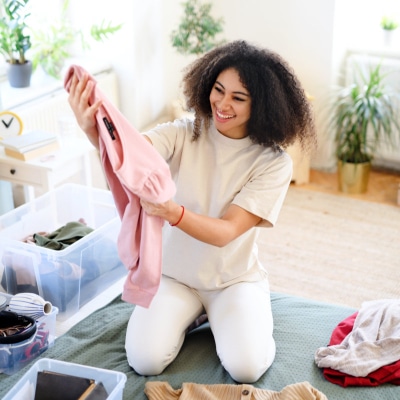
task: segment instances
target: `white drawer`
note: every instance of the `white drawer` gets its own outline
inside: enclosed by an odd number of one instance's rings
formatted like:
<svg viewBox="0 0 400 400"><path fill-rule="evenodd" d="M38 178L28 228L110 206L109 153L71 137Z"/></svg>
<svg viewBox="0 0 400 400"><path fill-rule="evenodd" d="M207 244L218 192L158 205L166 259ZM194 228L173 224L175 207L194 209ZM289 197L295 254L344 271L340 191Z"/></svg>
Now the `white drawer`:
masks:
<svg viewBox="0 0 400 400"><path fill-rule="evenodd" d="M0 179L1 179L27 185L33 185L33 186L42 184L42 180L40 172L39 172L30 166L22 163L15 164L13 163L8 163L3 161L0 164Z"/></svg>

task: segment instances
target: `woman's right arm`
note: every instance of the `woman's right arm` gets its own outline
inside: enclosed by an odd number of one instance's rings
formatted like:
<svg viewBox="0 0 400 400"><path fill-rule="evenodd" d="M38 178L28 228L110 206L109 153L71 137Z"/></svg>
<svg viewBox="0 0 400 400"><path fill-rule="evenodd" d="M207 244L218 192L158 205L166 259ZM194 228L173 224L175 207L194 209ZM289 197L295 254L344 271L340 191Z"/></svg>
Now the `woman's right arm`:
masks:
<svg viewBox="0 0 400 400"><path fill-rule="evenodd" d="M88 75L84 75L80 81L75 74L72 78L68 101L73 112L80 127L85 133L92 144L99 150L99 139L96 124L95 114L101 105L101 100L96 101L93 105L89 105L89 100L95 84L90 80Z"/></svg>

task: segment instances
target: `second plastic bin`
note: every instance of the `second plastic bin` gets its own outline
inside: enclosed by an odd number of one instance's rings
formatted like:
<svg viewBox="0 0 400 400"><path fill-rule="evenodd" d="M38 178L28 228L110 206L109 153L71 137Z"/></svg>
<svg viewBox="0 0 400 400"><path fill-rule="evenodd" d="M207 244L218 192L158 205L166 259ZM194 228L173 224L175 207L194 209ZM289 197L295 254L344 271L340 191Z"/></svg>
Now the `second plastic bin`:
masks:
<svg viewBox="0 0 400 400"><path fill-rule="evenodd" d="M85 304L126 274L126 270L119 258L116 244L120 228L120 220L110 191L74 184L66 184L0 217L0 267L1 285L4 291L10 294L29 292L38 294L58 308L59 312L57 319L63 320L75 313ZM83 220L93 231L63 250L53 250L30 243L28 238L35 233L55 231L69 222Z"/></svg>
<svg viewBox="0 0 400 400"><path fill-rule="evenodd" d="M127 378L125 374L121 372L113 371L71 363L44 358L37 361L5 396L2 400L9 400L22 399L33 400L35 391L37 373L44 370L58 373L74 375L85 378L94 379L97 383L101 382L108 393L107 400L122 400L123 396L123 391Z"/></svg>
<svg viewBox="0 0 400 400"><path fill-rule="evenodd" d="M3 373L7 375L12 375L27 365L49 348L53 346L56 338L56 318L58 311L57 307L53 307L52 311L50 314L37 319L37 331L32 337L21 342L12 344L0 344L0 373Z"/></svg>

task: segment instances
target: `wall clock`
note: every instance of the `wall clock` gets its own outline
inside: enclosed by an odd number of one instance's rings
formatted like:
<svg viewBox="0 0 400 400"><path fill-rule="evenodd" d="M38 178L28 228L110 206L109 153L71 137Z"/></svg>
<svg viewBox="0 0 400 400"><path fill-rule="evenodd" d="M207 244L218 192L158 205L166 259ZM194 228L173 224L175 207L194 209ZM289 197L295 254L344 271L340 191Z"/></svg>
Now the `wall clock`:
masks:
<svg viewBox="0 0 400 400"><path fill-rule="evenodd" d="M23 123L21 117L15 113L11 111L0 111L0 141L8 137L14 136L22 134L23 128Z"/></svg>

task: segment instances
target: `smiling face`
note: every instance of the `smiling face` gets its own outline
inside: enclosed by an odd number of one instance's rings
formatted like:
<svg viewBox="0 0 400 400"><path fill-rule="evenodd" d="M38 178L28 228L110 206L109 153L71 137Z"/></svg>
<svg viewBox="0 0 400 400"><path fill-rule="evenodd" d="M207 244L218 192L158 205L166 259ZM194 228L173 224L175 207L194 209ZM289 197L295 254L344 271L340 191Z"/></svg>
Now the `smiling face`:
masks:
<svg viewBox="0 0 400 400"><path fill-rule="evenodd" d="M251 112L251 98L249 92L243 85L240 80L238 72L232 67L221 72L218 76L212 89L209 97L213 116L214 123L218 131L225 136L235 139L239 139L247 136L247 123L250 118Z"/></svg>

